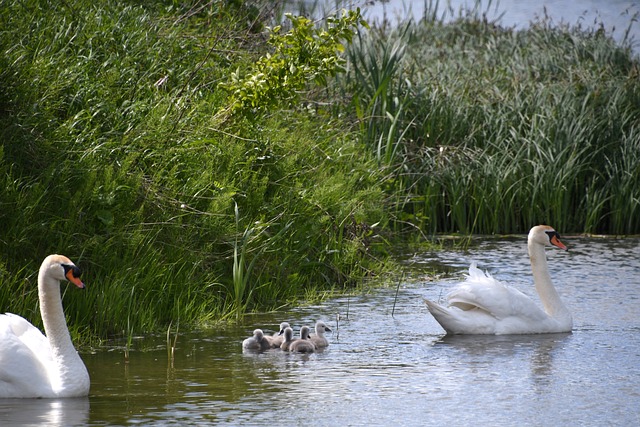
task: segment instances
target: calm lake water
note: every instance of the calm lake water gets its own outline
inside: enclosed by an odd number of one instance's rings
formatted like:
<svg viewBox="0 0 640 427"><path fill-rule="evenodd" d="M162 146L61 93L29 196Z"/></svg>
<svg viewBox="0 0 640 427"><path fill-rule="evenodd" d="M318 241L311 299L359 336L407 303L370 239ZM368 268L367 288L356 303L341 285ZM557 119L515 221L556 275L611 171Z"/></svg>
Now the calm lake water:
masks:
<svg viewBox="0 0 640 427"><path fill-rule="evenodd" d="M438 299L452 284L461 279L472 259L501 280L507 281L530 295L534 295L524 236L505 239L480 239L467 251L428 252L406 255L409 274L396 295L396 287L370 290L285 312L246 317L242 325L178 334L173 366L169 362L165 336L138 339L126 365L123 348L115 345L82 355L92 379L90 398L51 400L22 399L0 400L0 425L66 426L103 425L272 425L276 424L324 426L375 425L444 425L567 426L640 425L640 239L563 238L571 251L547 250L554 282L574 316L574 333L553 335L444 337L442 329L430 316L422 300L426 298ZM262 353L242 352L241 341L257 327L272 331L280 321L287 320L297 329L302 325L310 325L322 318L333 328L328 349L311 355L296 355L273 350ZM432 281L423 273L436 270L448 274Z"/></svg>

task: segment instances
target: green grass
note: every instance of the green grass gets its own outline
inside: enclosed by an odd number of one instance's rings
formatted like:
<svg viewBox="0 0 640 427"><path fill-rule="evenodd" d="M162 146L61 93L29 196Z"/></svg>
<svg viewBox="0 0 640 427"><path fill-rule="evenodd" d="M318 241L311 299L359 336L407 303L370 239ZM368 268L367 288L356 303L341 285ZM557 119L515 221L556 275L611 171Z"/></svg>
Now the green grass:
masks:
<svg viewBox="0 0 640 427"><path fill-rule="evenodd" d="M385 224L384 199L373 159L362 154L354 134L325 114L269 111L256 125L239 120L221 127L215 113L226 106L227 94L218 87L235 69L246 67L267 49L261 32L260 10L249 3L213 2L197 11L163 1L140 7L116 2L59 4L26 1L12 3L0 11L2 60L0 174L0 310L22 314L39 326L36 279L39 262L49 253L64 253L83 269L87 292L64 291L64 303L73 335L87 345L103 339L166 329L171 323L187 327L237 316L246 311L274 309L296 301L310 289L341 289L357 285L361 278L385 268L386 250L368 224Z"/></svg>
<svg viewBox="0 0 640 427"><path fill-rule="evenodd" d="M273 3L213 1L198 9L163 0L143 6L113 1L59 3L28 1L9 2L0 9L0 259L0 310L21 314L39 325L36 279L39 263L50 253L65 253L84 270L85 293L65 286L63 298L72 335L85 346L114 337L121 339L179 324L183 329L220 320L241 321L244 312L273 309L351 288L394 269L390 248L399 236L419 240L437 232L488 233L522 232L535 223L548 222L562 232L639 233L640 152L638 63L627 47L614 44L603 32L554 28L541 22L526 31L506 30L468 14L448 25L431 13L422 23L404 23L395 29L384 26L360 33L346 55L348 72L328 79L338 68L298 86L284 104L267 98L259 116L220 121L219 111L227 111L233 99L222 88L233 72L244 76L271 49L262 30L283 14Z"/></svg>
<svg viewBox="0 0 640 427"><path fill-rule="evenodd" d="M403 197L396 197L396 219L430 232L495 233L525 232L532 225L547 222L566 232L638 233L640 229L640 176L637 165L640 106L639 64L628 44L617 45L601 28L554 27L545 18L518 32L484 21L478 10L458 11L452 24L445 24L442 16L434 12L435 3L428 3L423 21L402 23L399 27L379 26L350 49L351 72L342 80L343 91L353 96L353 114L357 117L364 142L384 167L392 171Z"/></svg>

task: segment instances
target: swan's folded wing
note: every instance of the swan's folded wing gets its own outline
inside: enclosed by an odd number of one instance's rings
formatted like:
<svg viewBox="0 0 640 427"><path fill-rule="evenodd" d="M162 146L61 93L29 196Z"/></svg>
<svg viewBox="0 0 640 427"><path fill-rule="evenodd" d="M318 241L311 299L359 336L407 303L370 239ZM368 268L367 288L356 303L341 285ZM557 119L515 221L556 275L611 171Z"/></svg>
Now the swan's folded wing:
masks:
<svg viewBox="0 0 640 427"><path fill-rule="evenodd" d="M9 328L6 332L15 336L42 364L48 366L53 361L49 342L42 332L21 316L11 313L0 315L0 328Z"/></svg>
<svg viewBox="0 0 640 427"><path fill-rule="evenodd" d="M509 298L507 289L502 284L492 285L465 282L457 286L450 291L447 297L449 306L458 308L464 311L475 310L481 310L486 312L497 319L502 319L512 311L506 308L505 303Z"/></svg>
<svg viewBox="0 0 640 427"><path fill-rule="evenodd" d="M499 320L505 319L514 315L527 317L536 320L546 317L544 312L526 295L514 288L508 286L478 269L472 264L466 281L453 288L447 297L449 305L466 311L477 309L483 311Z"/></svg>
<svg viewBox="0 0 640 427"><path fill-rule="evenodd" d="M12 328L15 324L7 315L0 315L0 397L46 397L51 395L50 381L46 370L40 359L24 341L21 337L15 334ZM24 324L18 323L18 330L24 334L28 329L21 330ZM27 324L26 320L19 318Z"/></svg>

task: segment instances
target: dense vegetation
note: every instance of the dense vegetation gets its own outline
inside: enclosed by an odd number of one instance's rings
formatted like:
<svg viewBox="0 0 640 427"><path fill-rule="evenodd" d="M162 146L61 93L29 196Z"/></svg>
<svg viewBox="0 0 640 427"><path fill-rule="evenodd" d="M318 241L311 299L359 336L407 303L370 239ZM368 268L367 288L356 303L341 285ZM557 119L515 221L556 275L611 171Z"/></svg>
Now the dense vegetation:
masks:
<svg viewBox="0 0 640 427"><path fill-rule="evenodd" d="M89 339L154 330L175 322L195 324L256 309L273 309L305 295L356 284L387 269L389 240L441 232L522 232L535 223L548 222L563 231L637 233L640 229L639 67L628 46L618 46L602 32L550 27L543 22L526 31L506 30L472 15L448 24L434 18L393 28L381 25L367 31L357 14L347 13L313 27L311 20L282 16L277 2L156 2L147 7L128 2L52 2L34 1L4 2L0 11L0 184L0 312L11 311L38 320L36 280L39 263L48 253L65 253L85 270L88 292L65 292L65 305L73 333Z"/></svg>
<svg viewBox="0 0 640 427"><path fill-rule="evenodd" d="M631 39L618 46L602 28L557 27L546 17L522 31L502 28L480 17L480 10L462 11L450 24L436 18L435 10L427 9L425 19L417 24L409 22L396 28L381 27L369 33L349 52L353 68L345 85L354 89L358 117L362 118L362 139L397 178L393 191L400 199L396 210L412 223L429 232L498 233L523 232L536 223L548 223L565 232L628 234L640 232L640 64L631 51Z"/></svg>

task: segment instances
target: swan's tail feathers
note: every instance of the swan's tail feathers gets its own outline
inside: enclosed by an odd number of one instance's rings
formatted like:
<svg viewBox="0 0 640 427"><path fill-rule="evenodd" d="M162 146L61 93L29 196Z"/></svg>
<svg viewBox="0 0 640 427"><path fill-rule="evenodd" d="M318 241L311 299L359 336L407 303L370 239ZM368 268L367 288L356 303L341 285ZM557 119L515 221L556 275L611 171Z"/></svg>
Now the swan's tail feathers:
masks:
<svg viewBox="0 0 640 427"><path fill-rule="evenodd" d="M443 307L436 303L431 301L431 300L424 298L424 301L432 315L436 316L437 315L433 313L444 314L446 313L446 308Z"/></svg>
<svg viewBox="0 0 640 427"><path fill-rule="evenodd" d="M477 267L477 262L473 261L470 265L469 269L469 273L467 276L469 281L485 281L488 279L494 279L488 272L483 271Z"/></svg>
<svg viewBox="0 0 640 427"><path fill-rule="evenodd" d="M444 307L425 298L424 300L427 305L429 311L435 319L443 328L448 333L452 333L452 329L448 325L454 320L450 311L450 310Z"/></svg>

